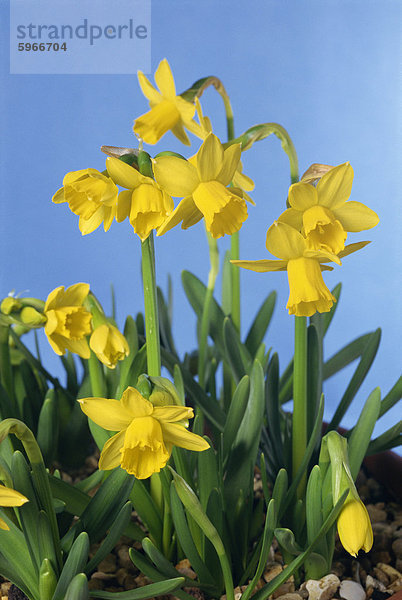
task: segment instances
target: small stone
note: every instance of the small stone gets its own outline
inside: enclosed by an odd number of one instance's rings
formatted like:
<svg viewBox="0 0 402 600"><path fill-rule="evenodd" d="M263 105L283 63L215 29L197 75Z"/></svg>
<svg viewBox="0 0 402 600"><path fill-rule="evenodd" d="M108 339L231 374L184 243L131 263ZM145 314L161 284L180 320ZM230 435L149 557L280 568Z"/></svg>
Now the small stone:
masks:
<svg viewBox="0 0 402 600"><path fill-rule="evenodd" d="M123 585L124 582L127 575L127 571L123 568L121 568L117 570L115 574L115 577L119 585Z"/></svg>
<svg viewBox="0 0 402 600"><path fill-rule="evenodd" d="M402 537L397 539L392 543L392 549L395 554L397 558L402 558Z"/></svg>
<svg viewBox="0 0 402 600"><path fill-rule="evenodd" d="M177 564L175 568L184 576L188 578L193 580L197 578L196 574L191 567L191 565L188 559L183 559Z"/></svg>
<svg viewBox="0 0 402 600"><path fill-rule="evenodd" d="M101 580L99 579L91 579L88 583L88 588L90 591L93 590L103 590L103 584Z"/></svg>
<svg viewBox="0 0 402 600"><path fill-rule="evenodd" d="M109 554L99 563L98 567L99 571L101 571L105 573L115 573L116 571L116 558L113 554Z"/></svg>
<svg viewBox="0 0 402 600"><path fill-rule="evenodd" d="M377 567L380 569L388 576L391 583L396 580L400 578L402 578L402 574L396 569L394 568L390 565L382 563L378 563Z"/></svg>
<svg viewBox="0 0 402 600"><path fill-rule="evenodd" d="M137 588L134 575L130 574L127 574L124 580L124 589L127 590L132 590Z"/></svg>
<svg viewBox="0 0 402 600"><path fill-rule="evenodd" d="M374 566L373 571L376 578L376 579L383 583L385 586L386 587L388 586L390 582L389 577L386 575L387 574L380 569L381 568L375 567ZM381 564L383 563L378 563Z"/></svg>
<svg viewBox="0 0 402 600"><path fill-rule="evenodd" d="M384 563L388 564L391 563L391 557L390 553L386 551L382 551L376 552L377 551L372 551L371 555L371 559L374 565L375 564L380 563Z"/></svg>
<svg viewBox="0 0 402 600"><path fill-rule="evenodd" d="M275 577L282 572L283 568L281 564L280 564L276 562L272 563L268 563L263 574L263 578L267 583L271 581Z"/></svg>
<svg viewBox="0 0 402 600"><path fill-rule="evenodd" d="M374 523L382 523L387 521L387 514L385 510L383 510L383 507L379 507L379 505L383 505L383 503L377 503L377 505L369 504L367 506L367 510L369 514L371 522Z"/></svg>
<svg viewBox="0 0 402 600"><path fill-rule="evenodd" d="M345 565L339 561L333 563L332 570L331 572L335 575L340 578L343 575L345 571Z"/></svg>
<svg viewBox="0 0 402 600"><path fill-rule="evenodd" d="M388 586L386 591L393 593L395 593L402 589L402 578L396 579L393 583Z"/></svg>
<svg viewBox="0 0 402 600"><path fill-rule="evenodd" d="M119 549L117 555L118 553L118 558L120 566L132 572L135 570L135 567L129 556L129 549L128 545L122 545Z"/></svg>
<svg viewBox="0 0 402 600"><path fill-rule="evenodd" d="M287 593L277 597L277 600L301 600L302 596L300 594L296 593Z"/></svg>
<svg viewBox="0 0 402 600"><path fill-rule="evenodd" d="M363 587L358 582L349 580L345 580L340 583L339 593L340 597L346 600L366 600L366 593Z"/></svg>
<svg viewBox="0 0 402 600"><path fill-rule="evenodd" d="M305 585L309 593L309 600L329 600L333 597L337 590L340 584L340 580L335 574L330 574L318 580L308 580Z"/></svg>
<svg viewBox="0 0 402 600"><path fill-rule="evenodd" d="M294 592L295 591L295 587L293 581L289 581L284 583L274 592L273 591L272 598L275 599L275 600L283 595Z"/></svg>

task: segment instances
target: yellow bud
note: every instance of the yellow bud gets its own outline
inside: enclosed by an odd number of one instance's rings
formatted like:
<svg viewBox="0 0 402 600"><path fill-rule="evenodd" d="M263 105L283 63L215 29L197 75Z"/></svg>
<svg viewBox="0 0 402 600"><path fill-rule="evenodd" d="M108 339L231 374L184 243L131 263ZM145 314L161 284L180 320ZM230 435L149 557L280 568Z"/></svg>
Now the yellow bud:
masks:
<svg viewBox="0 0 402 600"><path fill-rule="evenodd" d="M369 552L373 543L373 534L370 519L366 508L360 499L356 498L351 494L349 494L338 518L337 527L341 543L348 553L356 557L360 549Z"/></svg>
<svg viewBox="0 0 402 600"><path fill-rule="evenodd" d="M0 306L0 311L4 314L9 315L10 313L19 311L22 307L22 305L21 301L14 297L10 296L9 296L5 298L4 298Z"/></svg>
<svg viewBox="0 0 402 600"><path fill-rule="evenodd" d="M46 317L41 313L32 307L26 306L21 310L20 316L22 323L30 327L39 327L46 322Z"/></svg>
<svg viewBox="0 0 402 600"><path fill-rule="evenodd" d="M118 329L109 323L104 323L96 328L92 334L90 340L90 347L100 361L110 368L115 368L118 361L124 359L129 353L129 347L125 338Z"/></svg>

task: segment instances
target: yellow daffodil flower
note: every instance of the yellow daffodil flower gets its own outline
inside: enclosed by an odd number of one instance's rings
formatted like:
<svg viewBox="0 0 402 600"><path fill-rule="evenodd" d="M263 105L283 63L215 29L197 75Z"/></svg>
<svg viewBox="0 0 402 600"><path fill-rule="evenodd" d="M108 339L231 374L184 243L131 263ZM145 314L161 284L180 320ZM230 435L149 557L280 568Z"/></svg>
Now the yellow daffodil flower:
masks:
<svg viewBox="0 0 402 600"><path fill-rule="evenodd" d="M189 139L185 131L184 127L189 125L195 113L195 108L193 104L185 100L180 96L176 94L176 89L172 73L167 60L163 59L160 63L155 73L155 81L159 91L155 88L141 71L138 71L138 78L141 89L144 95L149 101L151 109L150 111L136 119L133 128L134 132L148 144L156 144L165 133L170 130L183 144L190 145Z"/></svg>
<svg viewBox="0 0 402 600"><path fill-rule="evenodd" d="M47 321L45 327L45 332L52 348L57 355L62 355L68 350L86 359L90 357L90 350L86 338L91 332L91 325L92 315L82 305L89 292L89 285L85 283L79 283L69 287L65 290L63 285L55 289L48 295L45 305L44 311Z"/></svg>
<svg viewBox="0 0 402 600"><path fill-rule="evenodd" d="M339 537L342 545L349 554L356 557L361 548L366 552L370 551L373 544L373 533L369 516L366 508L359 498L350 493L347 498L338 517L337 526Z"/></svg>
<svg viewBox="0 0 402 600"><path fill-rule="evenodd" d="M123 394L121 400L98 398L87 398L78 400L84 413L91 419L106 430L118 432L105 443L99 461L99 470L109 470L119 466L139 479L144 479L161 470L166 465L174 445L191 450L202 451L209 448L208 443L201 437L188 431L181 422L193 417L193 409L180 406L154 406L150 401L145 399L135 388L128 387Z"/></svg>
<svg viewBox="0 0 402 600"><path fill-rule="evenodd" d="M152 178L141 174L134 168L116 158L108 157L106 163L108 173L115 183L127 189L119 193L117 207L116 220L121 223L128 216L135 233L144 241L153 229L157 229L165 220L168 215L173 211L174 205L172 198L166 191L162 190Z"/></svg>
<svg viewBox="0 0 402 600"><path fill-rule="evenodd" d="M109 323L104 323L95 328L95 329L91 335L89 344L91 349L96 355L99 360L109 368L114 368L119 360L123 360L129 353L129 347L126 339L115 326Z"/></svg>
<svg viewBox="0 0 402 600"><path fill-rule="evenodd" d="M248 192L253 190L255 186L254 182L242 172L243 168L242 162L240 160L232 178L232 183L235 188L242 191L242 195L244 199L254 205L256 204L247 193ZM212 126L209 117L203 115L201 104L198 98L195 98L195 103L197 115L199 122L199 130L195 130L192 132L205 140L208 135L212 132ZM188 160L196 167L196 155Z"/></svg>
<svg viewBox="0 0 402 600"><path fill-rule="evenodd" d="M92 232L103 222L105 232L109 229L116 213L116 207L118 190L114 182L108 177L95 169L90 168L67 173L63 180L63 187L59 189L53 197L52 201L57 204L67 202L71 211L75 214L79 216L79 228L82 234L85 235Z"/></svg>
<svg viewBox="0 0 402 600"><path fill-rule="evenodd" d="M13 489L5 487L4 485L0 485L0 506L5 507L17 507L21 506L25 503L29 501L27 498L17 491ZM4 520L0 518L0 529L9 530L9 526L7 524Z"/></svg>
<svg viewBox="0 0 402 600"><path fill-rule="evenodd" d="M314 250L310 248L306 240L297 230L283 222L276 221L267 231L266 246L269 252L281 260L258 260L254 261L240 260L230 261L240 267L260 272L277 271L287 271L290 291L287 307L290 315L303 316L310 316L317 312L328 312L336 300L325 284L322 277L322 270L332 270L332 267L322 264L331 261L341 265L340 258L365 246L369 242L362 242L348 246L338 256L326 250Z"/></svg>
<svg viewBox="0 0 402 600"><path fill-rule="evenodd" d="M196 166L190 162L173 156L159 157L154 160L154 169L155 177L160 186L173 196L184 196L183 199L160 227L157 235L162 235L182 221L182 228L185 229L195 224L204 217L207 229L215 239L227 234L232 234L238 231L243 223L247 218L247 207L240 190L226 187L231 181L240 159L240 145L234 144L225 150L217 137L211 133L207 137L195 157Z"/></svg>
<svg viewBox="0 0 402 600"><path fill-rule="evenodd" d="M357 232L371 228L377 225L379 221L377 214L362 203L354 201L347 201L351 193L353 178L353 169L349 163L345 163L327 171L319 180L316 186L302 181L291 186L289 190L288 200L291 208L287 209L277 220L288 224L300 231L306 236L310 249L323 249L332 253L337 254L344 249L347 232Z"/></svg>

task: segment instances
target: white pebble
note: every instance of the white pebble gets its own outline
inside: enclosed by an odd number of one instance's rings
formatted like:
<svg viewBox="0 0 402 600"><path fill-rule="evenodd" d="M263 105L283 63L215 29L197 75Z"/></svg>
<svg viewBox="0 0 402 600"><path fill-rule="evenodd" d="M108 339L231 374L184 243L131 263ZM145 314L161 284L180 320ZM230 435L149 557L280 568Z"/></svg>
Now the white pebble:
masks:
<svg viewBox="0 0 402 600"><path fill-rule="evenodd" d="M340 580L335 574L330 574L319 580L308 580L305 585L305 586L309 593L309 600L330 600L334 595L338 588L340 584Z"/></svg>
<svg viewBox="0 0 402 600"><path fill-rule="evenodd" d="M345 580L341 582L339 592L340 596L346 600L365 600L366 596L365 590L363 588L358 582L349 580Z"/></svg>

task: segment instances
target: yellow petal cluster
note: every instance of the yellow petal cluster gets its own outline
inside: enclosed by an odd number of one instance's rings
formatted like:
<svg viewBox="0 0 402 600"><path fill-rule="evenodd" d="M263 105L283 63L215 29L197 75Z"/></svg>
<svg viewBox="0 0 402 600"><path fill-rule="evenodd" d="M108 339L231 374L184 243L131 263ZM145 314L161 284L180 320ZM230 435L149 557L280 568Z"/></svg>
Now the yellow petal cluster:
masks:
<svg viewBox="0 0 402 600"><path fill-rule="evenodd" d="M0 506L5 507L16 507L21 506L29 500L16 490L0 485ZM0 529L9 530L9 526L7 524L4 520L0 518Z"/></svg>
<svg viewBox="0 0 402 600"><path fill-rule="evenodd" d="M247 218L247 207L241 191L234 188L226 188L232 180L239 163L241 151L239 144L234 144L225 150L219 140L214 134L210 133L201 146L195 158L195 163L173 156L167 156L159 157L154 160L154 171L156 180L160 186L172 196L184 198L158 229L158 235L162 235L182 221L183 230L196 223L204 217L207 230L216 238L237 232Z"/></svg>
<svg viewBox="0 0 402 600"><path fill-rule="evenodd" d="M91 332L91 325L92 315L83 307L83 303L89 292L89 285L85 283L78 283L69 287L65 291L64 286L60 286L52 291L47 298L44 309L44 314L46 317L45 333L52 348L57 355L62 355L68 350L79 355L83 358L88 359L90 355L90 350L86 338Z"/></svg>
<svg viewBox="0 0 402 600"><path fill-rule="evenodd" d="M359 498L350 493L347 498L338 517L337 523L337 527L340 540L343 546L348 553L356 557L361 548L366 552L370 551L373 544L373 533L369 516L366 508Z"/></svg>
<svg viewBox="0 0 402 600"><path fill-rule="evenodd" d="M118 190L114 182L108 177L95 169L90 168L67 173L63 180L63 187L58 190L53 197L52 201L57 204L67 202L71 211L75 214L79 216L79 228L82 234L85 235L92 232L103 222L105 232L109 229L116 213Z"/></svg>
<svg viewBox="0 0 402 600"><path fill-rule="evenodd" d="M126 339L115 326L109 323L103 323L94 329L93 333L91 335L89 344L91 349L96 355L99 360L109 368L115 368L118 361L124 359L129 353L129 347Z"/></svg>
<svg viewBox="0 0 402 600"><path fill-rule="evenodd" d="M155 73L155 82L158 88L157 90L142 72L138 70L138 78L141 89L144 95L149 101L151 110L136 119L133 128L134 132L148 144L156 144L165 133L170 130L183 144L190 145L190 142L184 127L190 125L195 112L195 108L193 104L185 100L180 96L176 94L176 89L172 73L167 60L163 59L160 63Z"/></svg>
<svg viewBox="0 0 402 600"><path fill-rule="evenodd" d="M291 186L289 190L288 200L291 207L280 216L278 220L290 225L303 233L311 249L323 249L336 254L344 250L347 232L357 232L372 228L378 224L379 219L377 214L362 203L348 200L350 196L353 182L353 169L348 162L330 169L319 179L316 186L302 181Z"/></svg>
<svg viewBox="0 0 402 600"><path fill-rule="evenodd" d="M141 174L134 168L116 158L110 157L106 160L107 171L114 182L126 189L118 194L116 221L121 222L128 217L135 232L143 242L149 235L153 229L158 229L173 210L174 204L171 196L156 183L152 178Z"/></svg>
<svg viewBox="0 0 402 600"><path fill-rule="evenodd" d="M191 450L202 451L209 448L208 443L201 437L188 431L182 422L193 417L193 409L180 406L155 406L141 395L135 388L128 387L123 394L121 400L98 398L87 398L79 400L83 412L92 420L106 430L118 432L106 442L101 453L99 464L100 470L109 470L119 466L139 479L144 479L161 470L166 465L174 445Z"/></svg>

